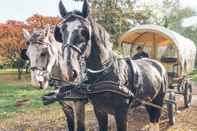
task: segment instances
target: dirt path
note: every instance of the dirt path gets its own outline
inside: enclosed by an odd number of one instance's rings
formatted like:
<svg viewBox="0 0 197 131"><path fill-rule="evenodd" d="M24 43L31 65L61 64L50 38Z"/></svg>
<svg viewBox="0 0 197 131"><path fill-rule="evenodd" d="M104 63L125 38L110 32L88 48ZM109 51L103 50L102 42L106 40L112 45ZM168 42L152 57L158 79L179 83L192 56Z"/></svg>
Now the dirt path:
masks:
<svg viewBox="0 0 197 131"><path fill-rule="evenodd" d="M55 108L45 107L36 111L32 112L28 114L22 114L15 116L17 117L7 119L2 121L0 121L0 131L64 131L66 130L65 125L65 118L63 113L60 108ZM178 102L179 112L176 117L176 124L173 126L169 127L168 123L168 119L167 119L165 114L164 113L160 123L161 131L197 131L197 86L194 87L193 95L193 99L191 108L185 109L183 109L183 97L178 96L176 97ZM129 112L129 114L128 131L140 131L144 126L148 124L148 117L146 112L144 108L143 107L139 107ZM88 105L86 109L86 123L87 131L97 131L98 129L97 123L94 114L90 105ZM115 131L115 127L114 120L112 116L110 116L109 121L109 127L110 131Z"/></svg>

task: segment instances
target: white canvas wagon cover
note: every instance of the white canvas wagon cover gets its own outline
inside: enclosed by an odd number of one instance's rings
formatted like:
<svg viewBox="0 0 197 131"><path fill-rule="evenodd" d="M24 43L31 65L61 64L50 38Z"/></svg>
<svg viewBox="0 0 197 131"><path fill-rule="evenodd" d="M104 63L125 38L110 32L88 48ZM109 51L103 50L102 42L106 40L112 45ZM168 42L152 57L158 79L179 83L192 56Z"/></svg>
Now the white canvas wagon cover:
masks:
<svg viewBox="0 0 197 131"><path fill-rule="evenodd" d="M127 44L142 44L142 42L144 46L150 46L156 48L161 46L170 45L171 45L176 48L177 54L178 59L184 69L184 71L188 72L192 71L193 68L195 63L196 49L194 42L187 38L186 38L179 34L173 31L161 26L157 25L141 25L136 27L135 27L124 33L119 39L120 43Z"/></svg>

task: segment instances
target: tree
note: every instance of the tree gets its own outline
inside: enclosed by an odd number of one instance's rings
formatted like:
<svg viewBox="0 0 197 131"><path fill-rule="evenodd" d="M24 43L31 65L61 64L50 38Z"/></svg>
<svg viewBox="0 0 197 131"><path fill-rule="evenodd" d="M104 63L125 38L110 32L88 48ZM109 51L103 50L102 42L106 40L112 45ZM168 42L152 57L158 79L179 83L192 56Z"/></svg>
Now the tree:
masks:
<svg viewBox="0 0 197 131"><path fill-rule="evenodd" d="M22 36L21 31L22 33L22 28L27 28L27 26L22 22L10 20L11 21L7 21L5 24L1 24L0 27L0 56L5 58L6 59L8 63L12 63L12 65L14 61L15 63L17 56L18 58L21 50L21 49L25 47L25 41L23 37Z"/></svg>
<svg viewBox="0 0 197 131"><path fill-rule="evenodd" d="M129 29L137 25L144 24L157 24L165 26L166 22L166 19L171 15L169 11L179 8L179 0L161 0L160 2L153 0L142 1L130 0L91 0L91 12L94 17L97 21L99 23L105 27L107 31L111 34L113 43L114 43L115 47L118 47L118 39L120 35ZM81 0L77 0L75 1L79 1ZM166 9L167 7L168 11Z"/></svg>
<svg viewBox="0 0 197 131"><path fill-rule="evenodd" d="M60 22L60 18L58 17L54 17L44 16L37 14L34 15L28 18L27 19L26 21L28 25L29 26L35 29L43 29L47 24L51 25L55 25L59 23Z"/></svg>
<svg viewBox="0 0 197 131"><path fill-rule="evenodd" d="M11 20L8 21L4 24L0 24L0 56L4 58L8 63L12 63L16 61L16 60L20 55L21 50L26 47L25 40L22 34L22 29L24 28L31 32L36 29L40 29L44 28L47 24L54 25L60 22L60 18L56 17L51 17L38 15L34 15L30 17L29 17L26 22L23 22Z"/></svg>
<svg viewBox="0 0 197 131"><path fill-rule="evenodd" d="M56 24L61 20L57 17L52 17L37 15L33 15L33 16L28 18L26 22L24 22L12 20L7 21L5 24L0 24L0 57L4 59L4 63L9 63L10 65L14 65L18 70L18 78L21 79L21 68L24 68L25 63L20 57L21 52L23 48L26 48L26 42L22 34L22 29L24 28L31 32L36 29L43 29L47 24L54 25Z"/></svg>

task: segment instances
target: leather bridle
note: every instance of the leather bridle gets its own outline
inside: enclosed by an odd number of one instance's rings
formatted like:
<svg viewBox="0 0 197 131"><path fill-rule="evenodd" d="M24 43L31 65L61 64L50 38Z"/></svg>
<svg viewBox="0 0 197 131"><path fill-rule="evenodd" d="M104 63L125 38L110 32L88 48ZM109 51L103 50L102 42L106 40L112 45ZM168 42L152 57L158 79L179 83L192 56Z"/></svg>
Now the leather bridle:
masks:
<svg viewBox="0 0 197 131"><path fill-rule="evenodd" d="M65 50L65 48L71 48L76 51L81 55L83 55L81 49L75 45L73 44L67 44L63 45L63 50Z"/></svg>
<svg viewBox="0 0 197 131"><path fill-rule="evenodd" d="M48 75L47 67L48 65L49 61L48 59L46 66L46 67L42 67L36 66L30 67L30 70L35 71L36 70L38 70L42 73L38 74L44 77ZM35 43L33 44L44 45L49 46L50 44L48 42L38 41L29 41L31 42Z"/></svg>
<svg viewBox="0 0 197 131"><path fill-rule="evenodd" d="M80 57L79 63L80 65L81 70L80 75L82 76L86 75L84 76L86 77L87 72L90 73L94 74L101 73L109 69L113 64L114 60L113 61L113 56L111 56L110 60L104 63L102 67L102 69L97 69L99 70L93 69L91 69L86 66L86 50L89 43L87 41L86 45L83 46L87 46L85 48L85 50L80 49L79 47L72 43L71 45L71 43L67 43L63 45L63 53L65 49L65 48L69 48L79 53ZM59 28L61 28L61 26L59 26L69 19L70 16L74 15L75 14L71 14L61 22L60 23L59 25L58 23ZM84 20L91 24L92 26L92 23L85 19ZM93 35L92 30L91 33L90 38L92 37L91 35ZM83 78L82 81L84 81ZM76 16L79 17L81 16ZM90 41L91 43L91 38ZM95 29L91 29L93 30Z"/></svg>

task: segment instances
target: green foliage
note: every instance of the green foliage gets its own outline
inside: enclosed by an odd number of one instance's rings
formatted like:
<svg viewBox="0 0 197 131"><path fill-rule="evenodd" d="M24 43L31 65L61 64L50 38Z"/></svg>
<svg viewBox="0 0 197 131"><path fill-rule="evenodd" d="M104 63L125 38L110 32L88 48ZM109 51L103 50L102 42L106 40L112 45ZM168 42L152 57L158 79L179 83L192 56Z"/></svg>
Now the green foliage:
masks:
<svg viewBox="0 0 197 131"><path fill-rule="evenodd" d="M0 69L3 69L3 64L0 64Z"/></svg>
<svg viewBox="0 0 197 131"><path fill-rule="evenodd" d="M197 28L195 27L183 27L181 26L183 19L187 18L188 17L195 16L197 13L192 10L193 9L188 8L184 8L184 9L179 8L174 10L173 11L172 15L168 18L168 28L169 28L175 31L192 40L196 45L197 43Z"/></svg>
<svg viewBox="0 0 197 131"><path fill-rule="evenodd" d="M192 80L192 82L197 83L197 69L196 69L190 74L189 75L189 76Z"/></svg>
<svg viewBox="0 0 197 131"><path fill-rule="evenodd" d="M29 85L24 84L24 81L14 81L16 76L16 71L12 70L7 70L9 71L0 71L0 114L0 119L11 117L17 113L27 113L39 108L43 107L42 101L41 100L41 96L49 91L39 90ZM14 78L10 80L5 80L4 77L5 77ZM55 106L57 106L56 103Z"/></svg>
<svg viewBox="0 0 197 131"><path fill-rule="evenodd" d="M132 0L91 0L91 3L92 15L97 19L98 23L102 24L107 30L111 35L112 41L116 47L114 48L119 47L118 44L118 39L122 33L123 33L129 29L137 25L144 24L155 24L163 26L171 29L176 31L177 32L182 34L182 35L191 39L197 43L197 29L193 27L189 28L185 28L181 27L181 23L183 19L197 14L190 8L182 8L180 5L180 0L159 0L161 1L149 0L140 1ZM82 0L74 0L77 1L84 1Z"/></svg>

